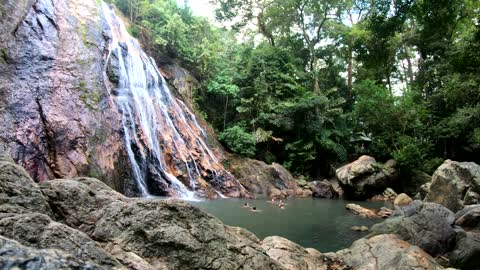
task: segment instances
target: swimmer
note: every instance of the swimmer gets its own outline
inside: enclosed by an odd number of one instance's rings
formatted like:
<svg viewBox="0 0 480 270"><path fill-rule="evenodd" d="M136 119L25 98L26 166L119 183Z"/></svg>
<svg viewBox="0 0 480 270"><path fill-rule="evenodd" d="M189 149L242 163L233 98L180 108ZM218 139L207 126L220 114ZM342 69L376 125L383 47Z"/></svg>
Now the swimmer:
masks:
<svg viewBox="0 0 480 270"><path fill-rule="evenodd" d="M248 202L245 202L243 206L243 208L248 208L249 206Z"/></svg>
<svg viewBox="0 0 480 270"><path fill-rule="evenodd" d="M255 211L253 212L257 211L257 209L254 205L251 209L251 211Z"/></svg>
<svg viewBox="0 0 480 270"><path fill-rule="evenodd" d="M271 199L271 203L275 203L275 198L273 196Z"/></svg>
<svg viewBox="0 0 480 270"><path fill-rule="evenodd" d="M280 209L284 209L284 205L281 201L278 205L278 206Z"/></svg>

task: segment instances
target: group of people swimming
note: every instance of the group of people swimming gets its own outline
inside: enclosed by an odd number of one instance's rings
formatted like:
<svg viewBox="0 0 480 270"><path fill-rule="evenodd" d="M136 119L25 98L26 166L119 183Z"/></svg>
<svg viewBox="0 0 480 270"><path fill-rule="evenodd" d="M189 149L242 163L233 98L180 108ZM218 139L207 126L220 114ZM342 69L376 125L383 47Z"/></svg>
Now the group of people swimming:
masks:
<svg viewBox="0 0 480 270"><path fill-rule="evenodd" d="M277 204L278 208L280 209L284 209L285 207L285 205L281 199L278 203L276 202L274 197L272 197L271 201L268 201L273 204ZM252 211L255 212L260 211L256 206L252 206L251 208L248 202L245 202L243 206L243 208L248 208Z"/></svg>

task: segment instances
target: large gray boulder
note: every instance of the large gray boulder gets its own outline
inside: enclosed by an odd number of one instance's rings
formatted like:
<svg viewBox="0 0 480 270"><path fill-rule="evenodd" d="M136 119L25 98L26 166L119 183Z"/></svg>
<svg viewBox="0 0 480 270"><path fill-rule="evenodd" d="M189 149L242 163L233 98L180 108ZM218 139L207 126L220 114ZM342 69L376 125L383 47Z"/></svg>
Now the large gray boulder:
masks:
<svg viewBox="0 0 480 270"><path fill-rule="evenodd" d="M419 247L433 256L446 253L455 242L455 233L453 226L455 219L454 213L441 205L433 203L423 203L419 201L414 201L408 206L403 208L395 213L395 216L387 219L383 222L375 225L371 228L372 235L389 234L396 234L399 238Z"/></svg>
<svg viewBox="0 0 480 270"><path fill-rule="evenodd" d="M0 236L0 269L6 269L41 270L45 269L46 270L91 270L102 269L91 262L86 262L72 255L60 250L54 249L37 249L24 246L17 242Z"/></svg>
<svg viewBox="0 0 480 270"><path fill-rule="evenodd" d="M479 203L478 201L480 190L480 166L472 162L459 162L448 160L446 160L435 172L432 177L432 181L428 193L425 198L425 201L437 203L442 205L455 212L461 210L465 205Z"/></svg>
<svg viewBox="0 0 480 270"><path fill-rule="evenodd" d="M378 194L381 194L385 189L393 184L398 175L398 172L395 167L396 166L394 161L390 161L383 165L379 163L372 157L363 155L357 160L349 164L343 166L336 170L336 176L342 189L343 189L345 197L356 199L366 199Z"/></svg>
<svg viewBox="0 0 480 270"><path fill-rule="evenodd" d="M456 242L454 247L452 251L446 254L449 260L449 264L460 269L476 270L480 270L480 265L479 261L480 255L480 233L477 231L466 231L460 228L456 228Z"/></svg>
<svg viewBox="0 0 480 270"><path fill-rule="evenodd" d="M396 235L390 234L378 235L368 239L363 238L354 242L350 248L337 252L337 256L357 270L439 270L444 268L437 263L433 258L418 247L410 244L400 239Z"/></svg>
<svg viewBox="0 0 480 270"><path fill-rule="evenodd" d="M25 170L21 167L15 164L12 159L6 156L0 156L0 217L17 213L42 213L49 216L53 216L52 212L45 198L41 192L37 184L33 181Z"/></svg>

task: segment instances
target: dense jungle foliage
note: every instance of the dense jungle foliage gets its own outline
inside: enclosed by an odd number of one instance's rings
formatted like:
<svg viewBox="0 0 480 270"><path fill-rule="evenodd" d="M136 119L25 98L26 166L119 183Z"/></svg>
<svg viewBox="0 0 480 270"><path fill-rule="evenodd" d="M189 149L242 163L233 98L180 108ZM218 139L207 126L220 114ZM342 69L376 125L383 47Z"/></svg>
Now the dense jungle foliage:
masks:
<svg viewBox="0 0 480 270"><path fill-rule="evenodd" d="M380 161L392 158L398 161L405 180L417 169L429 173L445 159L480 162L480 1L468 0L349 0L214 0L218 23L214 24L205 18L193 16L189 7L179 7L175 0L111 0L132 21L129 32L147 41L146 48L181 60L184 66L192 71L201 83L194 93L194 105L213 126L223 144L232 151L245 156L283 164L296 174L311 177L328 176L333 166L367 153Z"/></svg>

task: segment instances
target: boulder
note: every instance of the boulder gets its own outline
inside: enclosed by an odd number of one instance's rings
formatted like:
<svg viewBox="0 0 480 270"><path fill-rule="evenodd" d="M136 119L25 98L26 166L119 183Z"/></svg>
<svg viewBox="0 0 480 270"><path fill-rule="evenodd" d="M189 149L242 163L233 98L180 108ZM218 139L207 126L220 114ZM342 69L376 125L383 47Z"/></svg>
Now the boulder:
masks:
<svg viewBox="0 0 480 270"><path fill-rule="evenodd" d="M337 252L337 256L342 259L347 264L358 270L389 270L393 269L400 270L439 270L444 268L437 263L433 258L418 247L414 246L392 234L376 235L370 239L363 238L354 242L350 248Z"/></svg>
<svg viewBox="0 0 480 270"><path fill-rule="evenodd" d="M274 197L278 197L282 198L296 195L299 188L296 181L288 170L279 164L275 163L268 165L261 161L244 158L233 157L230 161L230 170L240 183L250 192L258 196Z"/></svg>
<svg viewBox="0 0 480 270"><path fill-rule="evenodd" d="M471 205L466 207L455 214L455 225L460 226L465 229L468 230L480 230L480 204L476 204L478 205Z"/></svg>
<svg viewBox="0 0 480 270"><path fill-rule="evenodd" d="M474 199L479 197L480 189L480 166L472 162L459 162L448 160L446 160L435 172L432 177L432 181L428 193L425 198L425 201L441 204L454 212L461 210L466 204L476 203L476 199Z"/></svg>
<svg viewBox="0 0 480 270"><path fill-rule="evenodd" d="M0 269L16 269L35 270L39 269L60 270L81 269L90 270L103 269L98 266L90 262L86 262L72 255L60 250L54 249L38 249L24 246L17 242L6 238L0 235Z"/></svg>
<svg viewBox="0 0 480 270"><path fill-rule="evenodd" d="M379 217L375 211L371 209L365 208L361 206L356 204L350 203L345 206L345 208L355 214L365 218L377 218Z"/></svg>
<svg viewBox="0 0 480 270"><path fill-rule="evenodd" d="M347 270L352 268L336 259L324 256L318 251L314 249L306 249L284 238L276 236L266 237L262 242L262 247L270 257L279 262L285 269L292 270L330 270L339 269Z"/></svg>
<svg viewBox="0 0 480 270"><path fill-rule="evenodd" d="M356 199L366 199L378 194L381 194L385 189L393 184L398 175L398 172L395 168L395 162L391 161L388 162L384 165L377 163L373 157L367 156L361 156L359 159L336 170L336 175L339 181L339 183L344 192L345 197Z"/></svg>
<svg viewBox="0 0 480 270"><path fill-rule="evenodd" d="M283 269L281 265L266 255L262 248L258 239L248 231L223 225L221 221L183 201L151 199L129 199L112 190L98 180L90 178L80 178L72 180L53 180L42 183L41 187L55 211L59 213L58 217L70 226L80 229L97 241L106 244L106 249L114 254L117 259L127 264L134 264L136 256L142 258L144 262L156 267L160 265L164 269L274 269Z"/></svg>
<svg viewBox="0 0 480 270"><path fill-rule="evenodd" d="M12 159L6 156L2 156L0 159L0 218L3 216L15 213L42 213L49 216L53 216L52 212L48 204L46 199L41 192L37 184L32 180L27 172L21 167L15 164Z"/></svg>
<svg viewBox="0 0 480 270"><path fill-rule="evenodd" d="M394 205L398 206L402 206L410 204L413 200L406 194L405 193L401 193L396 197L394 201Z"/></svg>
<svg viewBox="0 0 480 270"><path fill-rule="evenodd" d="M480 268L479 260L480 252L480 233L477 231L465 231L462 229L456 228L456 243L454 248L452 252L448 253L447 256L451 265L460 269L479 270Z"/></svg>
<svg viewBox="0 0 480 270"><path fill-rule="evenodd" d="M312 196L316 198L326 198L331 199L340 197L338 193L333 186L328 180L323 180L321 181L315 181L310 184L310 186L312 190Z"/></svg>
<svg viewBox="0 0 480 270"><path fill-rule="evenodd" d="M443 254L448 251L455 241L455 232L453 228L453 224L455 219L453 212L439 204L431 203L423 203L419 201L414 201L409 205L396 212L394 216L387 219L383 222L375 225L371 228L372 235L389 234L394 233L401 239L407 241L411 244L419 247L433 256Z"/></svg>

